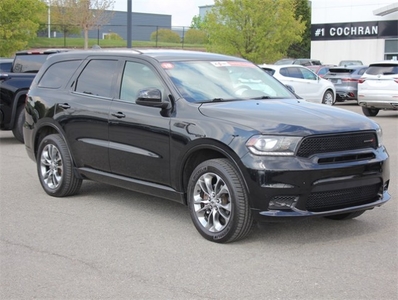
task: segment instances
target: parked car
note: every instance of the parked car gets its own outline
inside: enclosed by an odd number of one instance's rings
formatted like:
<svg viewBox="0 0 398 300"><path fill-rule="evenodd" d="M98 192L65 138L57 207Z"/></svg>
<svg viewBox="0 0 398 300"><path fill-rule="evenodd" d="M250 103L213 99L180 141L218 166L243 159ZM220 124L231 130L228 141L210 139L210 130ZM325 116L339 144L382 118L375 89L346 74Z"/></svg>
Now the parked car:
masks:
<svg viewBox="0 0 398 300"><path fill-rule="evenodd" d="M352 65L348 67L338 67L330 68L329 71L323 78L328 80L332 82L336 89L336 101L341 102L348 100L358 100L358 82L359 78L363 75L367 68L367 66L356 65Z"/></svg>
<svg viewBox="0 0 398 300"><path fill-rule="evenodd" d="M0 58L0 73L7 72L5 73L10 72L12 66L13 60L12 58Z"/></svg>
<svg viewBox="0 0 398 300"><path fill-rule="evenodd" d="M281 59L275 62L274 64L277 65L287 65L292 64L295 59L293 58L283 58L285 59Z"/></svg>
<svg viewBox="0 0 398 300"><path fill-rule="evenodd" d="M322 64L319 60L304 58L298 58L300 59L295 59L292 63L292 64L299 65L307 66L316 65L322 65Z"/></svg>
<svg viewBox="0 0 398 300"><path fill-rule="evenodd" d="M310 66L306 66L306 67L314 72L314 73L323 78L326 73L328 72L331 67L335 67L335 65L312 65Z"/></svg>
<svg viewBox="0 0 398 300"><path fill-rule="evenodd" d="M340 60L339 66L346 66L344 67L348 66L359 65L363 65L363 62L359 60L342 60L341 62Z"/></svg>
<svg viewBox="0 0 398 300"><path fill-rule="evenodd" d="M12 61L12 66L9 72L0 72L0 130L12 130L14 137L22 143L24 142L22 129L25 117L24 108L26 98L26 94L36 74L45 60L50 55L67 50L52 49L42 51L31 51L33 50L18 51Z"/></svg>
<svg viewBox="0 0 398 300"><path fill-rule="evenodd" d="M273 76L286 85L293 87L296 94L308 101L316 103L320 103L330 105L334 105L336 98L336 93L334 85L327 80L323 79L307 68L299 65L259 65L264 71Z"/></svg>
<svg viewBox="0 0 398 300"><path fill-rule="evenodd" d="M188 206L193 223L200 234L206 239L221 243L241 239L249 233L253 221L320 216L335 219L351 219L390 200L388 191L389 177L388 155L381 141L381 129L374 121L355 113L297 99L285 86L252 63L240 58L211 53L154 49L150 50L79 51L59 54L49 57L35 78L27 95L24 134L27 153L36 164L40 183L47 194L58 197L73 195L78 192L85 178L177 201Z"/></svg>
<svg viewBox="0 0 398 300"><path fill-rule="evenodd" d="M366 71L358 81L358 103L362 108L363 113L367 116L376 116L380 110L398 110L398 61L394 60L387 60L389 61L384 61L372 63Z"/></svg>

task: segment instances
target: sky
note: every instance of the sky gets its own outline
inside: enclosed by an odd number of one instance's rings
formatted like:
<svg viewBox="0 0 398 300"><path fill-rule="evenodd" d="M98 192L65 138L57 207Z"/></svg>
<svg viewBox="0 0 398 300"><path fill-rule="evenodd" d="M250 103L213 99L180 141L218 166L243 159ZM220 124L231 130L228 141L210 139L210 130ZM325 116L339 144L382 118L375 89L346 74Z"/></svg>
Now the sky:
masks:
<svg viewBox="0 0 398 300"><path fill-rule="evenodd" d="M215 4L213 0L132 0L132 12L145 13L164 14L172 16L172 26L190 26L193 17L199 14L199 6L211 5ZM128 0L115 0L114 10L119 11L127 11L127 6Z"/></svg>

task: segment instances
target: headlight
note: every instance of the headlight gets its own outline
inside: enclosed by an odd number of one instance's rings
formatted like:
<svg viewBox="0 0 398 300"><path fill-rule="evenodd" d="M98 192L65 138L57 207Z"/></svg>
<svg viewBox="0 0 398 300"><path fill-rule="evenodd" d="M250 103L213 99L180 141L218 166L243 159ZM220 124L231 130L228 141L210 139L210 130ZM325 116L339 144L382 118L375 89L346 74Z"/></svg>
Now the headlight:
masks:
<svg viewBox="0 0 398 300"><path fill-rule="evenodd" d="M246 145L252 154L261 155L287 156L293 156L295 153L298 144L302 138L301 137L279 136L268 136L258 135L250 138L246 143Z"/></svg>
<svg viewBox="0 0 398 300"><path fill-rule="evenodd" d="M380 126L379 126L377 130L376 130L378 142L378 147L381 147L383 143L382 134L383 136L382 131L382 130Z"/></svg>

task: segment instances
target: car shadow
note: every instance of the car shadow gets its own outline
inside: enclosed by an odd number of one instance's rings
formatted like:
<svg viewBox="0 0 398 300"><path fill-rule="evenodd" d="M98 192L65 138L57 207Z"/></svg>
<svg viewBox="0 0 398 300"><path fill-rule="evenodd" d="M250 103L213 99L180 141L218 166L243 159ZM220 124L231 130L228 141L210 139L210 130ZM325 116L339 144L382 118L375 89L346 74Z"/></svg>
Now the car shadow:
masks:
<svg viewBox="0 0 398 300"><path fill-rule="evenodd" d="M383 230L383 223L374 223L366 216L373 211L369 211L356 219L350 220L339 221L322 218L309 218L297 220L291 220L279 222L270 222L258 224L254 223L250 233L246 238L233 243L234 244L256 244L268 243L277 245L298 246L304 244L313 244L333 241L337 242L363 235L368 235ZM191 220L188 209L185 205L165 199L147 195L108 185L85 181L82 186L80 194L72 198L81 196L93 198L97 201L110 201L124 206L124 209L141 214L149 214L153 215L154 219L159 218L162 220L164 226L168 226L163 222L172 222L171 227L176 226L182 226L187 229L186 238L203 240L203 238L198 234L191 236L196 230Z"/></svg>

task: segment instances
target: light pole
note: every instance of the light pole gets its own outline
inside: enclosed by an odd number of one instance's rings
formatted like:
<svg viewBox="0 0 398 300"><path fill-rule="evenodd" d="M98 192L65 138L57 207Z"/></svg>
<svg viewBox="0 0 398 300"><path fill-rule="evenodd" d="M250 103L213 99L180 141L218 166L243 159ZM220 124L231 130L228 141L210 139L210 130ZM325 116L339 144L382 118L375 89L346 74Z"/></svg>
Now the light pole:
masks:
<svg viewBox="0 0 398 300"><path fill-rule="evenodd" d="M131 48L132 47L131 43L132 45L132 0L127 0L127 48Z"/></svg>
<svg viewBox="0 0 398 300"><path fill-rule="evenodd" d="M47 19L48 25L47 23L48 27L48 38L51 38L51 8L50 10L51 4L51 0L48 0L48 21Z"/></svg>

